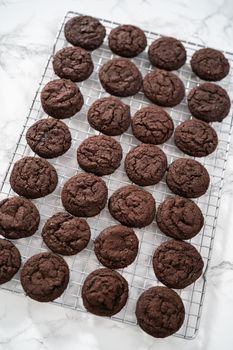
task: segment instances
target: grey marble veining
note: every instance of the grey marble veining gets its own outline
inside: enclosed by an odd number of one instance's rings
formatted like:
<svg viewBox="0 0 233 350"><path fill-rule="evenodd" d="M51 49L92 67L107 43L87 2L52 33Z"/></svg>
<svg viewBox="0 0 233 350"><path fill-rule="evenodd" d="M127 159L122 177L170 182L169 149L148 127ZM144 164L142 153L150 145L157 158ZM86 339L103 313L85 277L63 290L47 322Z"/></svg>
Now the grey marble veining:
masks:
<svg viewBox="0 0 233 350"><path fill-rule="evenodd" d="M233 35L233 0L200 0L192 1L115 0L77 1L73 0L61 1L0 0L0 95L1 107L0 128L1 132L0 143L0 178L4 174L36 89L45 63L50 51L61 20L68 9L125 23L135 23L146 29L227 50L233 51L232 39ZM213 350L221 348L225 350L233 348L232 320L233 296L232 290L233 284L233 233L233 144L231 144L220 208L211 265L207 275L207 290L199 334L195 340L186 341L172 337L164 340L154 339L141 332L137 327L131 327L48 304L42 305L26 298L1 291L0 318L0 349L6 350L11 349L91 349L137 349L142 350L157 349L161 350L170 349L197 349Z"/></svg>

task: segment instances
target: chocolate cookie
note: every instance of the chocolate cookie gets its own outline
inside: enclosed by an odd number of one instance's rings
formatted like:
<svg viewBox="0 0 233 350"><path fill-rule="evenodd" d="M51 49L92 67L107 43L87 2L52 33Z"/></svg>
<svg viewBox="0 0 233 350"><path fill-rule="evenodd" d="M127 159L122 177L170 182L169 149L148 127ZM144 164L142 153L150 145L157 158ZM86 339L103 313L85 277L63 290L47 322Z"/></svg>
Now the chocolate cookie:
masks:
<svg viewBox="0 0 233 350"><path fill-rule="evenodd" d="M67 47L58 51L55 55L53 59L53 67L55 74L62 78L69 79L75 82L80 82L87 79L91 75L93 71L94 67L91 56L86 50L80 47Z"/></svg>
<svg viewBox="0 0 233 350"><path fill-rule="evenodd" d="M76 254L82 250L86 247L90 239L90 229L88 223L83 219L78 218L71 215L65 212L59 212L48 219L43 228L42 233L42 237L46 245L55 253L63 255L72 255Z"/></svg>
<svg viewBox="0 0 233 350"><path fill-rule="evenodd" d="M186 51L182 43L178 40L172 37L163 37L154 41L150 46L148 52L148 56L151 63L157 67L163 69L170 71L179 69L182 65L183 66L186 60Z"/></svg>
<svg viewBox="0 0 233 350"><path fill-rule="evenodd" d="M116 58L118 59L113 59L104 64L100 69L99 74L99 78L102 85L105 90L112 95L124 97L135 95L140 89L142 85L142 77L140 72L134 63L129 60L121 58Z"/></svg>
<svg viewBox="0 0 233 350"><path fill-rule="evenodd" d="M115 191L110 198L108 204L111 215L122 224L131 227L136 227L140 228L151 224L154 218L155 214L155 201L152 195L148 192L134 185L128 185L123 187L122 187Z"/></svg>
<svg viewBox="0 0 233 350"><path fill-rule="evenodd" d="M16 162L13 167L10 177L10 184L12 188L16 193L25 197L33 199L43 197L53 192L56 187L58 182L58 178L57 173L55 169L49 162L44 159L36 157L24 157Z"/></svg>
<svg viewBox="0 0 233 350"><path fill-rule="evenodd" d="M167 168L167 158L164 152L160 148L155 145L149 144L140 144L131 150L127 155L125 159L125 169L126 173L130 180L138 185L143 186L147 186L157 184L163 177Z"/></svg>
<svg viewBox="0 0 233 350"><path fill-rule="evenodd" d="M204 83L192 89L189 94L187 98L188 104L189 109L193 116L204 121L209 122L221 122L228 114L230 109L231 103L230 99L227 93L223 88L218 85L211 83Z"/></svg>
<svg viewBox="0 0 233 350"><path fill-rule="evenodd" d="M65 209L70 213L76 216L85 216L90 217L99 214L101 210L105 207L107 200L108 190L106 185L104 181L100 178L92 174L85 173L81 173L77 175L70 178L65 184L62 190L61 197L62 203Z"/></svg>
<svg viewBox="0 0 233 350"><path fill-rule="evenodd" d="M47 83L44 87L41 92L41 103L44 110L47 114L55 118L59 119L63 119L74 116L78 111L80 111L83 105L84 101L83 97L77 85L69 80L61 79L57 79Z"/></svg>
<svg viewBox="0 0 233 350"><path fill-rule="evenodd" d="M192 57L190 62L193 72L202 79L210 81L218 81L222 79L229 74L230 67L229 62L225 57L223 53L217 50L209 48L204 48L195 52Z"/></svg>
<svg viewBox="0 0 233 350"><path fill-rule="evenodd" d="M120 144L114 139L108 136L100 135L92 136L86 139L82 142L78 148L77 153L77 160L81 168L88 172L90 172L100 176L110 174L114 172L120 165L122 157L122 149Z"/></svg>
<svg viewBox="0 0 233 350"><path fill-rule="evenodd" d="M191 119L193 120L188 120L181 123L176 129L174 135L174 140L177 147L182 151L187 154L191 156L198 157L203 157L208 155L215 151L218 144L218 137L216 132L211 126L204 122L196 119Z"/></svg>
<svg viewBox="0 0 233 350"><path fill-rule="evenodd" d="M90 16L76 16L67 21L64 28L64 33L66 40L75 46L79 46L87 50L93 50L98 48L103 43L106 33L105 27L100 23L98 19Z"/></svg>
<svg viewBox="0 0 233 350"><path fill-rule="evenodd" d="M126 57L134 57L140 54L146 48L147 44L147 40L145 35L143 31L139 28L135 26L131 25L121 25L113 29L112 29L108 37L108 41L110 49L115 53L121 56Z"/></svg>
<svg viewBox="0 0 233 350"><path fill-rule="evenodd" d="M114 136L119 135L126 131L130 125L131 120L130 111L130 107L117 98L110 96L111 97L106 97L96 100L91 106L88 111L88 115L87 116L89 124L95 129L103 133L110 136Z"/></svg>
<svg viewBox="0 0 233 350"><path fill-rule="evenodd" d="M69 280L69 269L67 264L63 258L58 255L51 253L45 253L37 254L28 259L24 265L21 274L21 283L26 294L31 298L37 301L42 302L48 302L53 300L61 296L61 295L67 287Z"/></svg>
<svg viewBox="0 0 233 350"><path fill-rule="evenodd" d="M13 278L13 277L18 271L20 267L21 263L21 256L18 250L14 245L14 244L7 240L3 239L0 238L0 252L1 250L0 259L0 284L6 283L7 282Z"/></svg>
<svg viewBox="0 0 233 350"><path fill-rule="evenodd" d="M47 159L57 157L64 154L71 146L71 134L66 124L61 121L50 118L40 120L33 124L28 130L26 134L26 139L28 144L33 151L40 156Z"/></svg>
<svg viewBox="0 0 233 350"><path fill-rule="evenodd" d="M166 287L152 287L142 293L139 298L137 302L136 311L136 315L139 326L147 333L152 336L158 338L163 338L171 335L178 331L184 322L185 312L184 306L182 300L178 294L174 291Z"/></svg>
<svg viewBox="0 0 233 350"><path fill-rule="evenodd" d="M153 257L153 266L156 277L164 284L169 288L180 289L184 288L193 283L201 276L204 265L202 258L198 251L190 244L186 242L174 240L170 240L161 244L156 250Z"/></svg>
<svg viewBox="0 0 233 350"><path fill-rule="evenodd" d="M95 240L94 245L94 250L97 257L100 262L105 266L111 269L118 269L126 267L132 263L135 259L137 255L138 251L138 239L136 235L132 229L125 226L120 225L116 225L107 228L103 230Z"/></svg>
<svg viewBox="0 0 233 350"><path fill-rule="evenodd" d="M160 107L155 105L149 105L151 106L144 107L137 111L132 119L132 131L134 136L142 142L146 143L155 144L161 144L165 142L170 138L172 134L174 129L174 125L172 120L166 111Z"/></svg>
<svg viewBox="0 0 233 350"><path fill-rule="evenodd" d="M89 274L84 282L82 289L82 295L83 303L86 309L90 312L97 315L102 316L111 316L116 314L123 308L126 303L128 296L128 284L124 277L117 272L106 268L101 268L103 269L98 269Z"/></svg>
<svg viewBox="0 0 233 350"><path fill-rule="evenodd" d="M209 175L206 169L202 164L195 160L186 158L180 158L171 163L168 169L166 181L168 186L172 192L181 196L189 198L194 198L202 196L207 190L209 186L210 180Z"/></svg>
<svg viewBox="0 0 233 350"><path fill-rule="evenodd" d="M197 235L203 226L204 222L203 214L200 209L192 200L184 198L177 196L166 199L162 204L159 205L156 216L156 219L158 226L162 232L171 237L180 240L187 240L192 238Z"/></svg>
<svg viewBox="0 0 233 350"><path fill-rule="evenodd" d="M5 237L11 239L17 239L27 237L33 235L36 231L39 225L40 219L40 215L38 210L34 204L30 201L22 197L13 197L4 199L0 203L0 234Z"/></svg>
<svg viewBox="0 0 233 350"><path fill-rule="evenodd" d="M145 96L150 100L155 103L161 106L170 107L176 106L178 104L182 101L185 95L185 90L184 85L182 81L179 77L172 73L164 70L156 69L146 75L143 81L143 88Z"/></svg>

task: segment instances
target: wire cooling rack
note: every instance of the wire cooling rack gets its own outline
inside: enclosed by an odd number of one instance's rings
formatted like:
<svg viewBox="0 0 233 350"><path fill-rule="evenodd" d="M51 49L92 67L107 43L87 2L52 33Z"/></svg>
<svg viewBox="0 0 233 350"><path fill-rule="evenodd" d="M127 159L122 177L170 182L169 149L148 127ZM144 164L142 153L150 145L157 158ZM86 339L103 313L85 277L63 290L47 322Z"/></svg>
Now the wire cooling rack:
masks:
<svg viewBox="0 0 233 350"><path fill-rule="evenodd" d="M211 184L207 193L195 201L201 209L205 218L205 223L201 232L190 241L202 255L205 265L204 273L198 281L185 289L178 291L185 305L186 315L182 328L175 335L187 339L192 339L198 331L205 289L206 273L211 255L221 192L232 130L232 109L229 115L222 123L215 123L214 127L218 133L219 143L217 150L210 156L198 160L204 164L211 176ZM23 262L36 253L48 250L41 239L41 230L46 220L57 211L63 210L60 195L64 182L77 173L81 172L76 160L76 149L87 136L100 134L89 126L86 116L87 110L96 99L109 95L102 88L98 79L98 72L101 65L116 56L109 50L106 37L104 43L100 48L92 52L92 57L95 67L94 71L89 79L79 84L86 103L76 116L65 120L70 129L72 136L72 146L66 154L50 161L57 170L59 177L59 182L55 191L47 197L32 201L37 205L41 215L41 221L38 231L31 237L14 241L22 255ZM136 325L135 310L136 301L141 293L147 288L160 284L154 274L152 266L152 256L154 251L167 237L160 232L155 221L151 225L145 228L135 230L140 242L138 257L130 266L120 271L129 283L129 296L126 306L116 315L111 319L129 324ZM81 288L86 277L91 271L101 267L93 251L93 241L100 231L116 222L106 208L97 216L87 220L91 228L92 238L86 249L74 256L65 258L70 268L70 284L62 296L53 303L85 312L81 297ZM9 178L14 162L23 157L34 154L26 143L25 135L29 127L36 121L46 116L41 107L40 98L40 93L44 85L49 81L56 78L52 68L52 55L60 49L69 45L65 39L63 31L65 22L70 18L80 14L73 12L68 12L63 21L55 41L52 53L47 61L43 75L20 136L1 187L0 199L14 195L9 183ZM186 97L190 90L202 81L191 72L189 61L194 51L204 46L182 41L187 51L187 63L176 72L183 81L186 88ZM110 175L104 177L109 190L109 196L118 188L131 182L124 173L123 160L120 168ZM173 119L175 126L191 117L185 99L181 104L173 108L166 109ZM163 179L158 185L145 187L156 199L157 206L171 194ZM140 91L136 96L122 99L124 102L130 105L132 115L139 109L149 104L149 102ZM140 143L132 136L131 129L115 139L121 143L125 157L128 151ZM173 137L161 146L167 155L169 163L180 157L187 157L175 147ZM147 58L147 53L145 52L132 60L139 68L143 76L153 69ZM233 53L224 52L231 65L230 74L220 83L232 97L233 89L232 69L233 65ZM0 287L13 292L23 293L18 273L12 280ZM100 19L108 34L118 23ZM149 44L162 35L151 32L145 31Z"/></svg>

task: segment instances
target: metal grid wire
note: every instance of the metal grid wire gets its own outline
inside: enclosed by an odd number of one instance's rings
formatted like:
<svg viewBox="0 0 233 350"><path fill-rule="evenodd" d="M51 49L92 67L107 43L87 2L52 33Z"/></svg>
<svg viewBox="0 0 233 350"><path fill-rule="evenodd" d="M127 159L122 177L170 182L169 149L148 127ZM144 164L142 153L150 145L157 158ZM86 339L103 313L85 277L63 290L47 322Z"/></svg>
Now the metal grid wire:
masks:
<svg viewBox="0 0 233 350"><path fill-rule="evenodd" d="M211 254L217 219L223 179L229 147L232 128L232 109L229 115L222 123L215 123L214 127L218 133L219 143L217 150L207 157L198 159L207 169L211 176L211 185L207 193L195 201L201 209L205 218L204 227L198 235L190 240L203 257L205 268L203 275L197 282L182 290L177 291L185 304L186 316L182 327L175 335L187 339L193 338L198 330L205 289L205 277ZM107 35L104 42L100 48L92 52L92 57L95 67L94 72L88 80L78 84L84 96L85 104L82 109L76 116L65 120L70 129L72 136L72 146L66 154L50 161L57 170L59 177L59 182L55 191L47 197L34 200L41 214L41 222L38 231L31 237L18 240L14 242L22 254L23 262L34 254L48 250L41 239L41 230L46 220L55 213L63 209L60 198L61 190L65 181L72 176L82 171L78 166L76 159L76 150L80 143L90 135L100 134L88 125L86 116L89 106L97 99L108 95L101 86L98 79L98 72L102 64L115 57L107 46ZM136 301L141 293L147 288L160 284L154 274L152 266L152 257L154 250L168 238L160 232L155 221L149 227L135 230L140 242L138 257L130 266L120 271L129 283L129 296L126 306L116 315L112 319L136 326L135 309ZM91 271L101 267L93 251L93 241L102 229L117 223L105 208L98 216L87 220L91 228L92 235L91 240L86 249L74 256L65 258L70 268L70 282L68 287L61 297L53 302L60 305L85 312L81 297L81 288L86 277ZM70 18L80 14L68 11L63 21L53 48L53 52L49 58L43 75L15 150L1 188L0 199L14 195L9 183L9 178L14 162L23 157L34 154L27 145L25 135L29 127L36 121L46 116L41 107L40 98L40 91L47 82L56 78L52 68L52 55L60 49L69 45L65 40L63 32L64 23ZM193 53L202 46L189 42L183 42L188 57L185 65L176 72L183 81L186 88L186 97L190 90L202 81L191 72L189 61ZM122 160L121 166L113 174L104 177L109 190L109 197L117 188L130 183L125 173ZM186 99L181 104L173 108L166 109L173 119L175 126L191 117L187 107ZM158 185L145 187L156 199L157 206L171 194L163 179ZM139 109L151 103L140 92L134 96L122 100L130 106L132 115ZM187 157L175 147L173 137L161 146L167 155L169 163L180 157ZM131 130L116 138L122 145L124 155L139 143L132 135ZM147 53L145 52L132 60L139 68L143 76L153 69L147 58ZM231 65L230 74L220 83L232 96L233 90L232 68L233 64L233 53L224 52ZM19 293L23 293L19 278L20 272L11 280L0 288ZM118 23L100 19L108 34ZM162 35L145 31L149 44Z"/></svg>

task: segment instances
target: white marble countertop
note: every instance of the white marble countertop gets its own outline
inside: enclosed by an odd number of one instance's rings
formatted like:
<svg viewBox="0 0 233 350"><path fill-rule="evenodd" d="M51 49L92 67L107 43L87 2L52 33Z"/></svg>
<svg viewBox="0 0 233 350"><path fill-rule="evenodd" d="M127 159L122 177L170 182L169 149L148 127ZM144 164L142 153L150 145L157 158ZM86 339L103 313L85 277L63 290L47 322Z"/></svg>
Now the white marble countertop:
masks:
<svg viewBox="0 0 233 350"><path fill-rule="evenodd" d="M63 1L53 0L0 0L0 99L1 103L0 132L0 178L4 174L29 108L60 23L66 11L71 10L120 22L137 24L144 28L222 49L233 51L233 0L197 0L193 1L177 0L102 0L92 1L69 0ZM131 327L104 319L58 307L51 304L42 305L27 298L0 291L0 350L22 349L27 350L51 349L108 350L128 349L149 350L181 349L198 350L233 349L232 317L233 303L233 236L232 232L233 222L233 144L231 144L225 182L222 197L211 264L207 277L207 289L199 332L195 340L187 341L173 337L161 340L143 334L138 327Z"/></svg>

